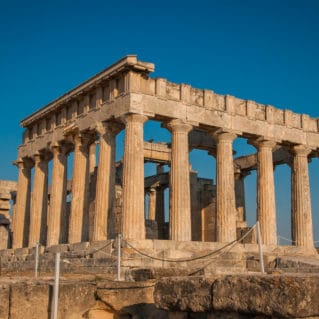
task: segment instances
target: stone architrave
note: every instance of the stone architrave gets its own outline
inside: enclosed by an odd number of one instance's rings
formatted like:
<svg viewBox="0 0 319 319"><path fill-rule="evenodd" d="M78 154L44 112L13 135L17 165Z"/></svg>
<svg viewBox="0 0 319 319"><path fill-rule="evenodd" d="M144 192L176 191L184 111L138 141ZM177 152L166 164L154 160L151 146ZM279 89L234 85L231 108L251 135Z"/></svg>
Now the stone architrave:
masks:
<svg viewBox="0 0 319 319"><path fill-rule="evenodd" d="M41 155L38 153L34 155L34 160L35 164L34 169L34 184L33 188L31 206L30 221L29 244L28 242L29 247L34 247L38 243L45 245L46 241L47 210L48 200L48 161Z"/></svg>
<svg viewBox="0 0 319 319"><path fill-rule="evenodd" d="M74 135L74 160L73 169L72 192L71 209L69 221L69 232L68 243L76 243L88 241L89 233L88 199L89 195L89 149L90 136L79 132Z"/></svg>
<svg viewBox="0 0 319 319"><path fill-rule="evenodd" d="M190 194L190 171L189 156L188 133L192 130L192 126L179 119L175 119L168 122L167 127L172 132L172 142L170 178L170 239L180 241L191 241L191 217Z"/></svg>
<svg viewBox="0 0 319 319"><path fill-rule="evenodd" d="M292 237L292 241L294 245L303 247L307 249L314 249L313 232L312 223L311 200L308 169L308 156L312 150L303 145L297 145L292 147L293 153L294 153L292 167Z"/></svg>
<svg viewBox="0 0 319 319"><path fill-rule="evenodd" d="M12 230L13 236L12 244L12 248L21 248L27 246L29 226L30 210L30 202L31 180L31 164L29 160L25 159L19 159L16 163L19 169L18 177L17 192L16 203L15 208L15 212L13 216Z"/></svg>
<svg viewBox="0 0 319 319"><path fill-rule="evenodd" d="M51 192L50 197L49 212L47 220L47 246L57 245L58 244L65 241L63 237L62 225L68 223L64 219L66 215L66 204L67 182L67 157L66 146L54 145L52 148L53 158L52 175Z"/></svg>
<svg viewBox="0 0 319 319"><path fill-rule="evenodd" d="M109 228L108 222L110 218L114 219L113 212L115 197L115 165L116 135L121 129L123 127L116 123L105 122L98 126L97 129L100 135L100 140L99 161L97 175L96 191L95 212L93 224L93 241L106 240L109 236L108 228Z"/></svg>
<svg viewBox="0 0 319 319"><path fill-rule="evenodd" d="M216 238L217 242L230 242L236 240L236 215L235 196L234 173L233 153L232 142L236 138L236 134L228 132L221 132L217 131L212 134L212 136L215 140L217 145L216 174Z"/></svg>
<svg viewBox="0 0 319 319"><path fill-rule="evenodd" d="M276 216L275 195L273 159L272 151L276 145L276 142L263 139L258 139L253 142L253 145L258 149L257 160L257 219L260 224L262 243L266 245L277 245L277 231Z"/></svg>
<svg viewBox="0 0 319 319"><path fill-rule="evenodd" d="M123 205L122 228L123 237L127 239L145 239L145 229L144 206L144 153L143 130L143 125L147 118L146 116L139 114L129 114L122 119L125 124L125 135L124 156L123 179Z"/></svg>

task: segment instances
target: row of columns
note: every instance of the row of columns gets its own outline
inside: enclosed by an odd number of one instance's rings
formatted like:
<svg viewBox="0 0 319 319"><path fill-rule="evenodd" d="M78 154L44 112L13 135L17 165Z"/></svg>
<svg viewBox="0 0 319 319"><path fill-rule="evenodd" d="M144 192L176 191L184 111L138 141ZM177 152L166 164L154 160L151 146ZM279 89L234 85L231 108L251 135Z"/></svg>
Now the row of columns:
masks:
<svg viewBox="0 0 319 319"><path fill-rule="evenodd" d="M34 187L31 208L30 222L31 228L29 233L24 229L30 204L31 166L23 161L18 162L19 171L16 210L13 222L13 247L23 247L27 241L25 234L30 233L28 240L30 246L45 238L41 230L47 222L47 246L65 242L63 227L69 227L68 242L73 243L88 240L88 202L89 173L90 167L89 143L92 142L87 135L78 133L73 137L74 149L74 158L71 212L68 226L65 221L66 187L67 178L66 167L68 149L65 145L56 145L52 147L53 163L50 209L47 216L46 212L47 202L47 160L39 154L35 155ZM125 238L145 239L144 210L144 154L143 125L147 117L140 114L129 114L122 119L125 124L124 165L123 174L123 202L122 233ZM172 134L170 184L170 240L191 241L191 220L188 134L192 128L190 124L176 118L166 124ZM211 133L216 142L217 148L216 180L217 186L216 236L218 242L230 242L236 239L236 213L234 171L232 142L237 136L232 132L216 131ZM92 240L107 240L108 222L113 207L115 183L115 136L122 129L122 125L111 123L101 123L97 128L100 135L99 165L97 175L96 202ZM303 145L293 147L294 155L292 169L292 230L293 241L297 246L313 247L308 166L308 155L310 151ZM264 244L277 244L275 198L272 153L275 142L263 139L256 139L253 143L258 151L257 218L260 222Z"/></svg>

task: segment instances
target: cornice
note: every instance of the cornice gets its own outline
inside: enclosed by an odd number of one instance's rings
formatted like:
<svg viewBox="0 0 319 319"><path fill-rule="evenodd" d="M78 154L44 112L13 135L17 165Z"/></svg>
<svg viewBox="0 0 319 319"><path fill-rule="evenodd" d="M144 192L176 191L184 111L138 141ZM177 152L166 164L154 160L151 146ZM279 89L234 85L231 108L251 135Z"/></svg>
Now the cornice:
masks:
<svg viewBox="0 0 319 319"><path fill-rule="evenodd" d="M20 123L22 127L27 127L35 121L43 117L47 114L55 110L65 103L100 84L103 81L115 75L116 74L125 70L134 70L139 72L143 72L147 74L154 71L154 64L152 63L142 62L137 60L137 55L128 55L126 56L110 66L87 80L83 82L79 85L40 109L24 119Z"/></svg>

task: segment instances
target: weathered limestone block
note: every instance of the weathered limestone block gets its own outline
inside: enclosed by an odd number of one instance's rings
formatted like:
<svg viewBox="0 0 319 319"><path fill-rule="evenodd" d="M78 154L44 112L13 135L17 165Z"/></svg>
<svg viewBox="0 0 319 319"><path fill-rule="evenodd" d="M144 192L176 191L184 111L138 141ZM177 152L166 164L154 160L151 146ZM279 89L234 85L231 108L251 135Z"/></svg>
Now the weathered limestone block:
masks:
<svg viewBox="0 0 319 319"><path fill-rule="evenodd" d="M93 307L96 301L95 298L96 285L92 283L84 282L77 282L73 284L61 284L59 291L59 303L58 307L59 311L59 318L68 319L82 318L82 315L88 311L92 307ZM45 317L37 317L40 318L47 318Z"/></svg>
<svg viewBox="0 0 319 319"><path fill-rule="evenodd" d="M40 285L34 284L27 283L23 284L15 284L11 286L10 319L20 319L25 318L32 319L47 318L50 305L49 294L50 289L49 285Z"/></svg>
<svg viewBox="0 0 319 319"><path fill-rule="evenodd" d="M98 284L96 294L99 299L106 304L109 308L116 312L118 312L123 308L131 306L135 304L150 304L154 303L153 293L154 291L154 282L150 281L146 282L136 282L132 283L128 282L106 282Z"/></svg>
<svg viewBox="0 0 319 319"><path fill-rule="evenodd" d="M0 284L0 319L5 319L9 318L9 286L5 284Z"/></svg>
<svg viewBox="0 0 319 319"><path fill-rule="evenodd" d="M319 315L319 277L315 276L247 276L228 276L216 280L213 285L212 294L213 295L212 302L213 309L223 311L232 311L250 314L260 314L268 316L289 317L306 317Z"/></svg>
<svg viewBox="0 0 319 319"><path fill-rule="evenodd" d="M114 311L110 309L103 302L99 301L97 301L96 304L83 315L83 318L90 319L114 319L116 315Z"/></svg>
<svg viewBox="0 0 319 319"><path fill-rule="evenodd" d="M174 278L165 278L155 284L154 299L156 306L162 309L173 311L181 311L198 312L209 311L211 308L211 289L212 281L202 277L178 277Z"/></svg>

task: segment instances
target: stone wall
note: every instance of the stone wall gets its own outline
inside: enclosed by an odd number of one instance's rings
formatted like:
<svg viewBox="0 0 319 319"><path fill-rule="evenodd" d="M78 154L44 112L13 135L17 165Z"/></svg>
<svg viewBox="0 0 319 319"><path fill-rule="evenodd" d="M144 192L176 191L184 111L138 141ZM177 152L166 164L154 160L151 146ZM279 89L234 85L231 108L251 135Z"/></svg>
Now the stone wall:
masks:
<svg viewBox="0 0 319 319"><path fill-rule="evenodd" d="M201 277L175 277L135 282L112 282L105 277L87 278L69 278L62 278L60 282L58 312L60 319L76 319L80 318L93 319L209 319L217 318L222 319L259 318L319 318L319 307L318 298L319 276L262 276L254 275L244 276L234 275L205 278ZM53 291L53 282L49 280L20 280L0 279L0 319L49 319L52 313Z"/></svg>

